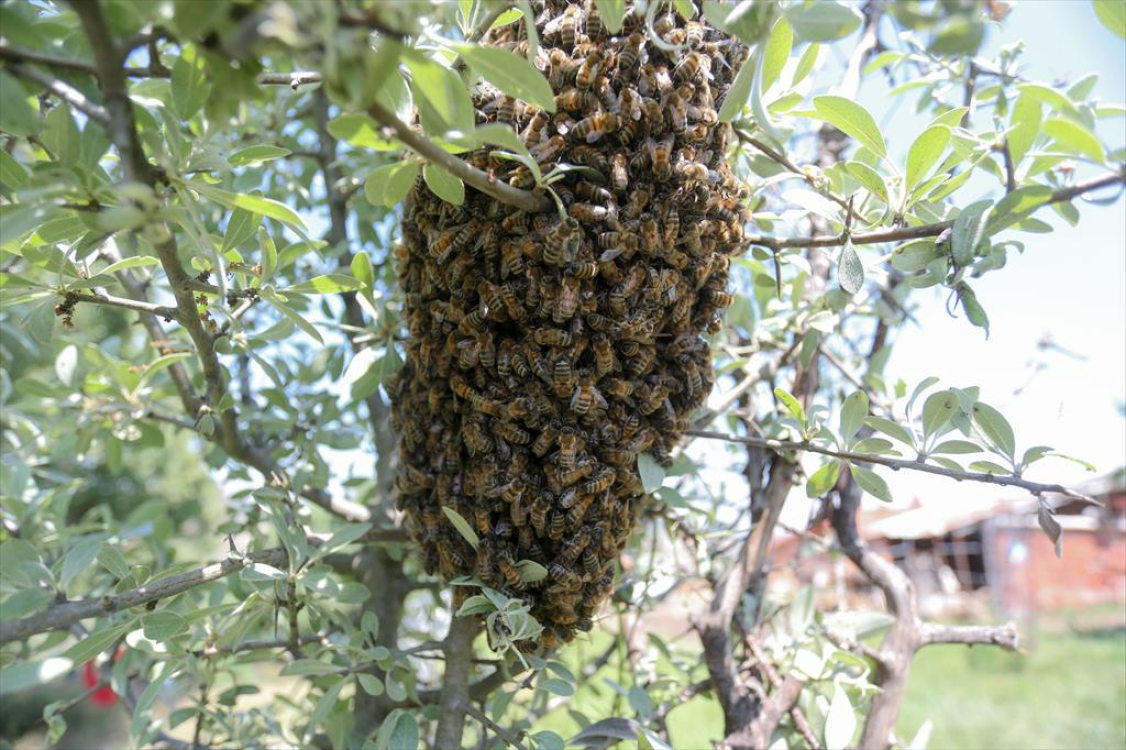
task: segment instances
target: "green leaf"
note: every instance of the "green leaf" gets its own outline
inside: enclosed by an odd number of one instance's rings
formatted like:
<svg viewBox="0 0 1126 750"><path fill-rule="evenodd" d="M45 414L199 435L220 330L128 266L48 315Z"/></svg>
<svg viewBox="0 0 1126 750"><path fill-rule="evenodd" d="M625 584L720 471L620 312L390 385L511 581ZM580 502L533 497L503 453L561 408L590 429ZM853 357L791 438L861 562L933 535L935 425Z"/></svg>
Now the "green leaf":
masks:
<svg viewBox="0 0 1126 750"><path fill-rule="evenodd" d="M982 200L970 205L963 209L956 219L952 230L951 241L951 251L955 262L964 267L972 263L979 245L985 237L989 214L992 204L990 200Z"/></svg>
<svg viewBox="0 0 1126 750"><path fill-rule="evenodd" d="M860 466L855 463L850 463L850 470L858 485L864 490L876 498L884 501L891 502L892 498L888 487L884 479L873 471L864 467Z"/></svg>
<svg viewBox="0 0 1126 750"><path fill-rule="evenodd" d="M543 565L531 560L525 559L519 561L516 566L520 575L521 579L524 583L535 583L546 579L548 575L547 569Z"/></svg>
<svg viewBox="0 0 1126 750"><path fill-rule="evenodd" d="M388 743L388 750L417 750L420 742L420 730L418 722L414 715L407 713L403 713L399 717L390 736Z"/></svg>
<svg viewBox="0 0 1126 750"><path fill-rule="evenodd" d="M235 209L229 218L221 249L224 253L239 246L254 236L262 220L262 215L243 209Z"/></svg>
<svg viewBox="0 0 1126 750"><path fill-rule="evenodd" d="M173 104L179 117L184 120L188 120L203 107L207 100L211 87L207 79L204 59L192 44L185 44L178 59L172 68L171 87Z"/></svg>
<svg viewBox="0 0 1126 750"><path fill-rule="evenodd" d="M293 153L288 149L270 145L264 145L260 144L243 148L230 155L227 160L233 167L240 167L272 160L287 156Z"/></svg>
<svg viewBox="0 0 1126 750"><path fill-rule="evenodd" d="M855 4L836 0L818 0L817 2L796 4L787 12L787 16L797 36L804 40L823 42L833 41L844 38L858 29L864 19Z"/></svg>
<svg viewBox="0 0 1126 750"><path fill-rule="evenodd" d="M305 736L307 740L313 735L315 731L325 720L338 701L339 695L343 687L349 680L342 677L331 686L327 688L310 715L309 722L305 729Z"/></svg>
<svg viewBox="0 0 1126 750"><path fill-rule="evenodd" d="M29 688L47 685L71 671L75 666L71 659L56 656L47 658L40 661L19 661L0 667L0 695L7 696Z"/></svg>
<svg viewBox="0 0 1126 750"><path fill-rule="evenodd" d="M903 426L891 420L880 417L867 417L864 421L865 424L875 430L890 436L909 446L914 446L914 440L910 431Z"/></svg>
<svg viewBox="0 0 1126 750"><path fill-rule="evenodd" d="M869 410L869 400L866 393L858 390L849 395L841 407L840 418L840 437L846 446L851 444L853 439L859 431Z"/></svg>
<svg viewBox="0 0 1126 750"><path fill-rule="evenodd" d="M260 196L244 194L238 194L209 185L198 180L187 181L186 185L203 197L230 208L241 209L280 221L298 230L303 233L307 233L307 228L300 216L290 207L278 201Z"/></svg>
<svg viewBox="0 0 1126 750"><path fill-rule="evenodd" d="M959 300L969 320L974 326L984 328L988 337L990 325L988 315L977 299L976 295L968 285L963 284L958 288Z"/></svg>
<svg viewBox="0 0 1126 750"><path fill-rule="evenodd" d="M356 674L361 687L366 693L372 696L378 696L384 694L384 686L382 681L375 675L363 672Z"/></svg>
<svg viewBox="0 0 1126 750"><path fill-rule="evenodd" d="M718 116L720 122L732 122L740 115L750 95L755 73L755 58L752 54L745 60L723 99Z"/></svg>
<svg viewBox="0 0 1126 750"><path fill-rule="evenodd" d="M45 119L44 127L40 135L53 153L57 162L65 166L71 166L80 160L81 152L81 135L66 105L61 105L53 108Z"/></svg>
<svg viewBox="0 0 1126 750"><path fill-rule="evenodd" d="M1001 412L989 405L978 401L973 407L973 421L989 441L1004 455L1011 460L1015 460L1015 437L1011 426Z"/></svg>
<svg viewBox="0 0 1126 750"><path fill-rule="evenodd" d="M793 395L778 386L774 391L775 397L781 402L791 416L798 421L804 426L807 423L806 414L802 405Z"/></svg>
<svg viewBox="0 0 1126 750"><path fill-rule="evenodd" d="M362 284L357 279L341 274L328 274L312 278L291 286L282 288L277 291L288 293L321 294L333 294L354 291L361 288Z"/></svg>
<svg viewBox="0 0 1126 750"><path fill-rule="evenodd" d="M893 443L883 438L875 437L869 437L859 441L852 446L852 450L859 453L874 454L883 454L893 452Z"/></svg>
<svg viewBox="0 0 1126 750"><path fill-rule="evenodd" d="M1031 147L1039 133L1042 119L1042 106L1041 102L1028 95L1020 95L1013 107L1010 119L1010 127L1007 137L1007 141L1014 164L1019 164Z"/></svg>
<svg viewBox="0 0 1126 750"><path fill-rule="evenodd" d="M319 344L324 345L323 339L315 327L294 310L284 303L274 297L263 295L263 299L269 304L276 309L303 331L316 340Z"/></svg>
<svg viewBox="0 0 1126 750"><path fill-rule="evenodd" d="M443 168L428 162L423 168L423 176L426 184L434 194L443 200L454 205L463 205L465 198L465 189L462 180L448 172Z"/></svg>
<svg viewBox="0 0 1126 750"><path fill-rule="evenodd" d="M882 199L886 204L889 200L887 187L883 176L869 165L856 161L852 161L845 164L846 171L871 193Z"/></svg>
<svg viewBox="0 0 1126 750"><path fill-rule="evenodd" d="M829 708L825 723L824 736L826 750L845 750L851 743L858 724L855 710L846 692L839 682L834 684L834 693Z"/></svg>
<svg viewBox="0 0 1126 750"><path fill-rule="evenodd" d="M448 506L442 506L443 513L455 528L468 543L476 550L480 541L478 535L466 519L459 514L456 510Z"/></svg>
<svg viewBox="0 0 1126 750"><path fill-rule="evenodd" d="M315 555L319 558L360 539L372 528L372 523L349 523L336 530L329 539L317 548Z"/></svg>
<svg viewBox="0 0 1126 750"><path fill-rule="evenodd" d="M63 654L63 658L71 660L76 667L92 659L107 649L123 636L135 628L135 618L131 618L128 622L95 632L81 639Z"/></svg>
<svg viewBox="0 0 1126 750"><path fill-rule="evenodd" d="M28 176L28 172L26 168L18 162L4 150L0 148L0 184L12 190L18 189L26 180Z"/></svg>
<svg viewBox="0 0 1126 750"><path fill-rule="evenodd" d="M933 238L922 238L904 243L895 249L890 260L892 267L904 273L912 273L922 270L940 255L938 251Z"/></svg>
<svg viewBox="0 0 1126 750"><path fill-rule="evenodd" d="M124 556L115 544L108 542L103 542L100 547L97 559L113 576L120 579L124 578L130 574L130 568Z"/></svg>
<svg viewBox="0 0 1126 750"><path fill-rule="evenodd" d="M930 453L947 454L969 454L982 452L983 450L980 446L972 442L963 440L949 440L941 442L931 450Z"/></svg>
<svg viewBox="0 0 1126 750"><path fill-rule="evenodd" d="M265 228L258 227L258 236L260 256L260 262L262 266L262 272L260 278L260 283L267 283L272 279L278 263L278 256L275 243Z"/></svg>
<svg viewBox="0 0 1126 750"><path fill-rule="evenodd" d="M165 641L187 630L187 620L181 615L166 609L141 617L145 637L154 641Z"/></svg>
<svg viewBox="0 0 1126 750"><path fill-rule="evenodd" d="M765 48L761 86L763 91L767 91L780 75L791 53L793 44L793 29L785 17L780 17L773 27Z"/></svg>
<svg viewBox="0 0 1126 750"><path fill-rule="evenodd" d="M626 11L625 0L596 0L595 4L598 9L604 24L611 34L618 34L622 27Z"/></svg>
<svg viewBox="0 0 1126 750"><path fill-rule="evenodd" d="M55 359L54 367L57 376L60 382L69 387L74 386L74 376L76 372L78 360L78 351L75 345L71 344L64 347L59 353Z"/></svg>
<svg viewBox="0 0 1126 750"><path fill-rule="evenodd" d="M665 469L648 453L642 453L638 455L638 469L644 490L648 493L654 492L662 486L666 475Z"/></svg>
<svg viewBox="0 0 1126 750"><path fill-rule="evenodd" d="M1095 135L1085 127L1071 120L1060 118L1049 118L1041 127L1042 131L1052 138L1057 149L1061 149L1069 153L1085 155L1100 164L1106 164L1106 155L1104 147Z"/></svg>
<svg viewBox="0 0 1126 750"><path fill-rule="evenodd" d="M100 539L84 538L76 542L68 551L64 557L60 577L61 583L64 588L80 573L87 569L96 558L100 548Z"/></svg>
<svg viewBox="0 0 1126 750"><path fill-rule="evenodd" d="M951 137L950 128L941 125L930 127L917 137L908 153L906 168L906 182L905 191L909 196L918 184L922 182L937 163L949 144Z"/></svg>
<svg viewBox="0 0 1126 750"><path fill-rule="evenodd" d="M475 44L455 44L454 47L474 70L494 86L510 96L535 105L551 113L556 111L552 87L544 76L525 58L498 47L483 46Z"/></svg>
<svg viewBox="0 0 1126 750"><path fill-rule="evenodd" d="M1001 199L994 207L989 217L986 233L992 235L1030 215L1034 211L1049 200L1053 192L1051 188L1045 185L1028 185L1016 189Z"/></svg>
<svg viewBox="0 0 1126 750"><path fill-rule="evenodd" d="M791 87L795 87L805 79L813 69L817 62L820 55L821 48L819 43L814 43L807 46L806 50L802 54L795 68L794 74L791 83Z"/></svg>
<svg viewBox="0 0 1126 750"><path fill-rule="evenodd" d="M839 477L840 467L840 462L836 460L830 460L810 476L806 484L807 496L811 498L821 497L828 493L836 484Z"/></svg>
<svg viewBox="0 0 1126 750"><path fill-rule="evenodd" d="M983 473L1001 475L1011 475L1011 469L990 461L975 461L968 466L969 470Z"/></svg>
<svg viewBox="0 0 1126 750"><path fill-rule="evenodd" d="M838 282L843 290L851 295L856 294L863 286L865 275L864 267L854 246L850 241L842 248L837 270Z"/></svg>
<svg viewBox="0 0 1126 750"><path fill-rule="evenodd" d="M411 87L423 127L429 134L438 135L450 130L455 130L467 133L472 131L474 126L473 105L465 85L458 74L451 69L435 62L415 51L408 51L403 58L411 74Z"/></svg>
<svg viewBox="0 0 1126 750"><path fill-rule="evenodd" d="M937 433L951 421L957 412L959 402L957 396L948 390L931 394L924 403L922 414L922 423L924 436L929 437Z"/></svg>
<svg viewBox="0 0 1126 750"><path fill-rule="evenodd" d="M12 77L0 69L0 131L17 136L27 136L35 133L38 123L38 116L35 108L29 103L27 91Z"/></svg>
<svg viewBox="0 0 1126 750"><path fill-rule="evenodd" d="M380 134L380 126L369 116L362 113L351 113L338 116L327 123L326 128L333 137L358 148L363 148L378 151L395 151L398 147L394 141L383 138Z"/></svg>
<svg viewBox="0 0 1126 750"><path fill-rule="evenodd" d="M393 207L403 200L415 181L418 171L418 162L410 159L382 166L372 172L365 181L364 190L365 196L372 205L383 205L389 207Z"/></svg>
<svg viewBox="0 0 1126 750"><path fill-rule="evenodd" d="M550 692L563 697L571 697L574 693L574 686L564 680L553 678L540 680L540 686Z"/></svg>
<svg viewBox="0 0 1126 750"><path fill-rule="evenodd" d="M818 117L830 123L846 134L854 138L861 144L881 158L887 158L886 145L877 125L869 112L861 105L847 98L835 96L822 96L813 98Z"/></svg>
<svg viewBox="0 0 1126 750"><path fill-rule="evenodd" d="M1126 4L1118 0L1094 0L1094 8L1097 16L1104 26L1122 39L1126 39Z"/></svg>

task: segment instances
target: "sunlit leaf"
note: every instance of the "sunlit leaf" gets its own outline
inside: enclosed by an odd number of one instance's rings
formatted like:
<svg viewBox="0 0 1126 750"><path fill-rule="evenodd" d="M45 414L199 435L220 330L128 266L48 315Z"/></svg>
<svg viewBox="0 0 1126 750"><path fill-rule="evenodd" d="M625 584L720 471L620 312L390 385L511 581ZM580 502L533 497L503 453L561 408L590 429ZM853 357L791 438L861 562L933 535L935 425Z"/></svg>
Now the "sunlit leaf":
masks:
<svg viewBox="0 0 1126 750"><path fill-rule="evenodd" d="M846 134L852 137L881 158L886 158L886 145L878 127L871 115L863 106L847 98L836 96L822 96L813 98L818 117L830 123Z"/></svg>

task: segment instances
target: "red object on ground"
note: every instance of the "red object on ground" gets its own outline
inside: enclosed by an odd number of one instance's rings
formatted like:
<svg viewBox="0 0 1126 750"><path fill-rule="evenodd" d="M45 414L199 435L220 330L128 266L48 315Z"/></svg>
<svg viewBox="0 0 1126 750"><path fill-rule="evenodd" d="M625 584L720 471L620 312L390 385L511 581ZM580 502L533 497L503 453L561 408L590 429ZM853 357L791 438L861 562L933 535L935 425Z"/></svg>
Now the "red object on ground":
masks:
<svg viewBox="0 0 1126 750"><path fill-rule="evenodd" d="M115 704L117 699L116 695L111 687L107 685L99 689L92 694L89 699L92 704L99 706L109 707ZM84 665L83 679L86 687L89 688L93 687L99 683L99 678L95 666L91 660Z"/></svg>

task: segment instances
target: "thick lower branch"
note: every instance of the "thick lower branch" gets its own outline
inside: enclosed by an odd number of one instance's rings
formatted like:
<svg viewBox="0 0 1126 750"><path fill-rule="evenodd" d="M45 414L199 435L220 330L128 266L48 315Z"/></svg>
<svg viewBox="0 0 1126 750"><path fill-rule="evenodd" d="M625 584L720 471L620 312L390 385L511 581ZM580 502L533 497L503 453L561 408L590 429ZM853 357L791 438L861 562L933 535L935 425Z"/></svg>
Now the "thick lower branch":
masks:
<svg viewBox="0 0 1126 750"><path fill-rule="evenodd" d="M440 713L434 744L436 748L461 748L465 721L466 708L469 704L469 679L472 666L473 642L479 629L476 617L462 617L454 616L443 646L446 658L440 701Z"/></svg>

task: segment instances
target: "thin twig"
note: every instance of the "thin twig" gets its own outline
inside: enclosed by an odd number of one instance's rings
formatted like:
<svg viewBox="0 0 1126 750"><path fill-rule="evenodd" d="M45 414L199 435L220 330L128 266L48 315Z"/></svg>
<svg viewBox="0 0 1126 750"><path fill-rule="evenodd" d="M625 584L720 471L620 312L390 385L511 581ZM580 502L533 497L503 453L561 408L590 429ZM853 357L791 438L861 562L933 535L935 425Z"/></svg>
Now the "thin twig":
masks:
<svg viewBox="0 0 1126 750"><path fill-rule="evenodd" d="M495 722L482 711L471 704L466 704L463 708L465 712L491 730L510 746L522 750L528 750L521 740L524 732L514 733L503 727Z"/></svg>
<svg viewBox="0 0 1126 750"><path fill-rule="evenodd" d="M1025 480L1019 477L953 470L916 461L845 451L838 451L807 442L789 441L762 438L746 437L713 431L701 430L689 430L684 433L690 436L738 443L755 446L776 452L799 451L815 453L845 460L885 466L894 470L906 469L945 476L958 481L972 481L990 484L1022 488L1035 495L1057 494L1096 504L1101 504L1093 498L1058 484L1037 483Z"/></svg>
<svg viewBox="0 0 1126 750"><path fill-rule="evenodd" d="M794 248L830 247L841 246L850 241L855 245L877 244L910 240L935 236L952 227L954 221L943 221L911 227L863 233L828 235L806 237L793 237L783 238L760 235L751 235L747 237L748 243L773 249ZM1068 201L1080 195L1102 188L1126 183L1126 175L1118 173L1110 173L1088 181L1056 190L1042 205Z"/></svg>
<svg viewBox="0 0 1126 750"><path fill-rule="evenodd" d="M142 301L95 292L93 293L70 293L70 298L79 302L116 307L123 309L151 314L166 320L179 320L180 314L176 308L154 304Z"/></svg>
<svg viewBox="0 0 1126 750"><path fill-rule="evenodd" d="M90 119L102 125L107 125L109 121L109 116L106 110L101 106L89 101L82 92L70 85L34 68L19 64L12 64L7 66L7 70L15 76L32 82L42 87L61 100L87 115Z"/></svg>
<svg viewBox="0 0 1126 750"><path fill-rule="evenodd" d="M551 201L546 197L527 190L519 189L500 181L475 168L456 156L444 150L432 141L403 123L395 114L376 101L368 106L368 114L380 124L391 129L399 140L427 160L443 168L470 186L501 202L529 212L547 211L551 206Z"/></svg>

